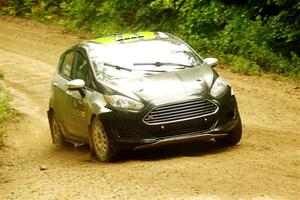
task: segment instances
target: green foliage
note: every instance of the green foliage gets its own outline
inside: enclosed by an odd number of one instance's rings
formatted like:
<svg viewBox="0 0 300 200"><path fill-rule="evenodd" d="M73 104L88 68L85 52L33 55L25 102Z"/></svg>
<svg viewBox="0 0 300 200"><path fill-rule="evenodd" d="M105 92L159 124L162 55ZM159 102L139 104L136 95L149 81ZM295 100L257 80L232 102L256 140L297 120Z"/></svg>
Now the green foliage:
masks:
<svg viewBox="0 0 300 200"><path fill-rule="evenodd" d="M250 75L254 74L258 74L261 70L260 66L259 66L254 62L249 61L249 60L242 57L235 57L232 62L231 65L231 70L234 72L242 73Z"/></svg>
<svg viewBox="0 0 300 200"><path fill-rule="evenodd" d="M0 123L8 116L9 112L8 105L11 99L11 96L8 91L5 90L1 85L0 83ZM0 71L0 79L1 81L4 77L4 76Z"/></svg>
<svg viewBox="0 0 300 200"><path fill-rule="evenodd" d="M1 86L1 82L0 85L0 149L3 144L2 139L2 138L5 132L5 128L1 125L6 118L11 114L9 107L9 103L11 99L11 96L8 91L7 91ZM0 80L3 80L4 76L0 71Z"/></svg>
<svg viewBox="0 0 300 200"><path fill-rule="evenodd" d="M61 13L64 19L64 24L71 28L83 27L81 28L83 28L87 26L91 26L92 23L94 19L96 12L96 8L92 2L85 0L72 0L74 1L70 1L70 3L62 2L60 6L62 12Z"/></svg>
<svg viewBox="0 0 300 200"><path fill-rule="evenodd" d="M62 1L63 0L10 0L2 0L4 1L0 1L0 13L4 13L15 16L17 15L21 15L33 18L35 18L42 21L48 21L52 19L52 18L57 19L58 16L60 12L59 5Z"/></svg>
<svg viewBox="0 0 300 200"><path fill-rule="evenodd" d="M9 107L9 103L11 100L11 96L8 91L3 88L0 82L0 149L3 144L2 139L2 138L5 133L5 129L2 125L3 121L8 117L9 117L11 113ZM0 71L0 80L3 80L4 76Z"/></svg>
<svg viewBox="0 0 300 200"><path fill-rule="evenodd" d="M288 75L300 73L300 2L291 0L253 0L249 1L207 0L141 0L137 1L121 0L48 0L3 0L1 4L2 12L12 15L24 15L45 21L59 18L59 23L73 29L84 29L90 31L95 35L100 36L120 32L130 32L142 30L157 30L169 32L179 36L188 42L204 57L209 56L217 57L222 61L233 64L233 71L255 74L261 71L270 71Z"/></svg>
<svg viewBox="0 0 300 200"><path fill-rule="evenodd" d="M11 99L11 95L5 90L2 88L0 88L0 122L6 118L7 117L9 113L8 104L9 103Z"/></svg>

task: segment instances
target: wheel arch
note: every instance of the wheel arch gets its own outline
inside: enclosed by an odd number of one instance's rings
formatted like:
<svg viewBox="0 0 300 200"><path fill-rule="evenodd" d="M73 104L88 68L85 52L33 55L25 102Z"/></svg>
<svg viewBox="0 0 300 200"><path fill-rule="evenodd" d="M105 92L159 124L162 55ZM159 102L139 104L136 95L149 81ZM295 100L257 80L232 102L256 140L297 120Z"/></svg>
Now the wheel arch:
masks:
<svg viewBox="0 0 300 200"><path fill-rule="evenodd" d="M94 149L94 146L92 136L92 121L94 117L98 117L97 116L96 114L92 114L89 119L88 128L88 139L90 148L93 153Z"/></svg>

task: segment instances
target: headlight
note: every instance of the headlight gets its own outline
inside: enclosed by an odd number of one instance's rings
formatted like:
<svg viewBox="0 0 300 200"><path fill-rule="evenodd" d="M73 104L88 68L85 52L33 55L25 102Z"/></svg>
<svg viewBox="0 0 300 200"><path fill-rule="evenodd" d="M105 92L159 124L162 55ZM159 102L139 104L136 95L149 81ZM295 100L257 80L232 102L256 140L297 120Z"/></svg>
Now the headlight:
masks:
<svg viewBox="0 0 300 200"><path fill-rule="evenodd" d="M211 95L215 97L221 94L227 87L227 83L220 77L218 77L215 81L213 85L210 94L211 92Z"/></svg>
<svg viewBox="0 0 300 200"><path fill-rule="evenodd" d="M123 96L117 95L113 95L111 96L105 95L104 98L107 103L114 107L125 109L134 110L139 110L143 108L144 106L143 104L134 100Z"/></svg>

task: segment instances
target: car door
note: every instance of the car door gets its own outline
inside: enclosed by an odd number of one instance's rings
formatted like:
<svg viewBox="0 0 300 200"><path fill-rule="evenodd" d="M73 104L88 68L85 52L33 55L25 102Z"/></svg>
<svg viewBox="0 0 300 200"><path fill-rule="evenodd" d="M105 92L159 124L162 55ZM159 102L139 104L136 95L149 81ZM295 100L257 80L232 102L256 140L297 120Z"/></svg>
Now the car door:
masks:
<svg viewBox="0 0 300 200"><path fill-rule="evenodd" d="M84 98L78 91L66 91L66 106L65 108L68 115L66 122L66 125L69 133L73 135L84 139L88 139L88 127L89 119L87 119L88 102L88 98L92 92L91 88L92 80L92 74L91 69L89 65L88 60L84 55L84 53L79 51L75 51L75 60L72 66L71 73L71 80L79 79L84 80L86 84L85 90L85 94Z"/></svg>

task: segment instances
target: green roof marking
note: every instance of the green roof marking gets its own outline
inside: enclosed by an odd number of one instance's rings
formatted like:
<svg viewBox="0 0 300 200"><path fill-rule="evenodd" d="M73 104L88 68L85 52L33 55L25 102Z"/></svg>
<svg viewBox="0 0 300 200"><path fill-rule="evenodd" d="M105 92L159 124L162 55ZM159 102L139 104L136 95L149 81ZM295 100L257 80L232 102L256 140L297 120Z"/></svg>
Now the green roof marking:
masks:
<svg viewBox="0 0 300 200"><path fill-rule="evenodd" d="M148 40L155 39L156 35L155 32L139 32L135 33L131 33L116 35L104 37L93 39L89 41L105 44L108 44L122 42L128 42L137 41L140 39Z"/></svg>

